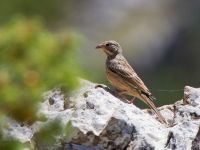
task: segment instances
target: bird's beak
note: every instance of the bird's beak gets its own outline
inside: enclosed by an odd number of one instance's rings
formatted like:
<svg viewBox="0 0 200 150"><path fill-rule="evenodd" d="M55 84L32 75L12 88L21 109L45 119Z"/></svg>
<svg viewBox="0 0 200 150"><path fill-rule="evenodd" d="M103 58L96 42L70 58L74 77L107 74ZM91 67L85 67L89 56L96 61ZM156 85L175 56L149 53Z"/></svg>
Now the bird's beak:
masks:
<svg viewBox="0 0 200 150"><path fill-rule="evenodd" d="M96 46L96 49L99 49L104 47L104 45L102 44L100 44Z"/></svg>

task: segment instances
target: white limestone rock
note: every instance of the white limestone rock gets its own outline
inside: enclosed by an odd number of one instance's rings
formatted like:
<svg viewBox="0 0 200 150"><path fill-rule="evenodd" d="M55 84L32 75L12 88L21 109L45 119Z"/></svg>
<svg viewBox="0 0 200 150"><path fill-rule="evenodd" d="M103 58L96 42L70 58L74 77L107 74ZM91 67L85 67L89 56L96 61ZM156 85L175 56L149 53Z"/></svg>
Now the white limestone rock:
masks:
<svg viewBox="0 0 200 150"><path fill-rule="evenodd" d="M184 100L179 101L174 104L163 106L159 109L171 126L167 126L160 123L155 115L146 110L141 110L134 105L125 103L111 94L108 90L100 87L96 88L96 84L81 80L81 88L73 92L70 96L66 97L59 89L44 93L45 101L40 103L39 115L43 115L47 118L46 122L38 121L29 127L27 126L20 127L11 121L8 122L12 129L8 129L4 128L4 133L14 137L24 143L33 140L34 134L44 125L53 120L60 119L65 126L70 122L76 131L68 137L60 136L59 139L62 139L62 146L64 145L63 149L90 150L90 149L101 150L103 149L110 150L116 149L121 150L142 150L140 149L149 150L179 150L200 149L200 90L186 86L184 94ZM61 142L56 144L61 146Z"/></svg>

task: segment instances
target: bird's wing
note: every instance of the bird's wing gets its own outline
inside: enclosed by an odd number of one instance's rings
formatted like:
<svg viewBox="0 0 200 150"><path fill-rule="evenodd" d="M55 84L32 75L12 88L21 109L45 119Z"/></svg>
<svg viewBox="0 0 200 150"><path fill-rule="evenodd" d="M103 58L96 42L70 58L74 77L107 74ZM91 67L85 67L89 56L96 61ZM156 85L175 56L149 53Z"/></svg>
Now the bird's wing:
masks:
<svg viewBox="0 0 200 150"><path fill-rule="evenodd" d="M151 96L151 93L150 92L143 82L138 76L131 66L128 63L125 58L121 58L121 60L119 60L108 66L111 71L118 75L125 80L123 81L125 82L133 88L137 89L137 90L142 92L144 94L148 96Z"/></svg>

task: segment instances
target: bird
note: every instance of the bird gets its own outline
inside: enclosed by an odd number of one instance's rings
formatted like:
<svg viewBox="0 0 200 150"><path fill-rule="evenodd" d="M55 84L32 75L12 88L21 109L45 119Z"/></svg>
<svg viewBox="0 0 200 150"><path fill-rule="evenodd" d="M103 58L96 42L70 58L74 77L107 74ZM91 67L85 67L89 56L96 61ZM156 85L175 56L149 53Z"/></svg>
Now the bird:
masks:
<svg viewBox="0 0 200 150"><path fill-rule="evenodd" d="M106 71L107 79L116 90L119 95L124 96L128 95L129 96L140 99L141 100L151 108L157 115L160 122L164 124L168 124L167 123L165 119L158 110L153 102L154 98L155 99L147 87L134 70L123 55L122 52L122 48L119 43L113 40L108 40L110 41L105 41L101 43L96 46L96 49L100 49L104 51L107 56L106 63Z"/></svg>

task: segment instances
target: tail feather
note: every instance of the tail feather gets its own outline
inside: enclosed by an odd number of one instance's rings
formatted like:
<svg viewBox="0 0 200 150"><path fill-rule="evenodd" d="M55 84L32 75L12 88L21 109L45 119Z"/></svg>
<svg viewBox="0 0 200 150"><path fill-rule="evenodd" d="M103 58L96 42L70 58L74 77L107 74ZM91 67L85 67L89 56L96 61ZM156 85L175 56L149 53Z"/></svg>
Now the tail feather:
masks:
<svg viewBox="0 0 200 150"><path fill-rule="evenodd" d="M153 101L157 99L152 95L149 95L149 98Z"/></svg>
<svg viewBox="0 0 200 150"><path fill-rule="evenodd" d="M160 122L164 124L167 124L166 120L164 118L154 104L151 99L151 97L147 97L146 95L141 94L141 96L144 102L152 109L153 109L153 110L157 115Z"/></svg>

